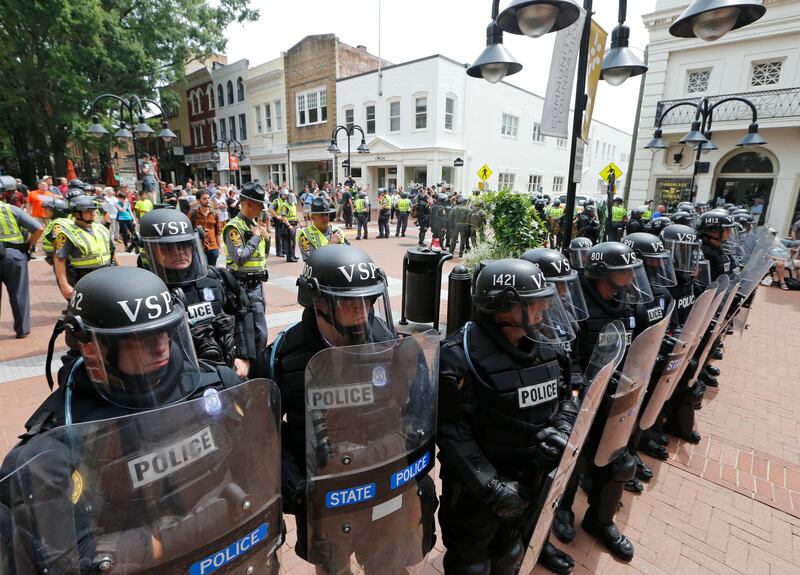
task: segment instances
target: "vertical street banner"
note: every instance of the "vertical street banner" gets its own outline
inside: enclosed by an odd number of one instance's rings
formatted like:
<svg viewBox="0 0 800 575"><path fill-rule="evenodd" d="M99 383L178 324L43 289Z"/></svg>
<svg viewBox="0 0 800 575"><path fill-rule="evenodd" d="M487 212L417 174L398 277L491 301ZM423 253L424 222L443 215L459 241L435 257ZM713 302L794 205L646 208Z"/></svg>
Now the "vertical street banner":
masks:
<svg viewBox="0 0 800 575"><path fill-rule="evenodd" d="M587 93L588 95L581 136L584 142L588 142L589 138L590 128L597 89L601 73L608 33L593 20L591 23L587 72Z"/></svg>
<svg viewBox="0 0 800 575"><path fill-rule="evenodd" d="M564 29L560 30L557 34L551 61L550 72L543 110L541 131L543 135L565 139L568 137L570 114L570 106L581 39L585 18L585 11L581 10L581 15L575 23Z"/></svg>

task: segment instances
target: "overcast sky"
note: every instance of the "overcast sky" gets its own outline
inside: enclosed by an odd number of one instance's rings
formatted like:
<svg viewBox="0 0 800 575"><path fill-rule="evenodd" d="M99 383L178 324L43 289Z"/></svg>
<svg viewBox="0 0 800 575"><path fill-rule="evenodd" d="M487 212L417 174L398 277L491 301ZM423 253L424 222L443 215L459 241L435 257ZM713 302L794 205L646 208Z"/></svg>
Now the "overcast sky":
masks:
<svg viewBox="0 0 800 575"><path fill-rule="evenodd" d="M379 0L251 0L251 6L260 9L260 21L244 25L234 24L227 29L229 63L246 57L253 66L274 58L309 34L335 33L341 41L353 45L365 45L370 52L378 54ZM491 0L381 0L381 55L386 60L399 63L438 53L464 63L471 63L485 47L485 31L491 15ZM509 77L508 81L541 95L545 94L555 33L536 39L506 34L504 41L511 53L524 65L522 72ZM620 86L612 87L601 81L595 108L595 118L630 132L633 127L640 83L638 79L630 79ZM630 46L643 50L648 42L641 16L654 10L655 0L636 0L628 3L627 23L631 29ZM618 2L610 0L595 0L595 20L610 34L617 21ZM501 10L509 2L501 0Z"/></svg>

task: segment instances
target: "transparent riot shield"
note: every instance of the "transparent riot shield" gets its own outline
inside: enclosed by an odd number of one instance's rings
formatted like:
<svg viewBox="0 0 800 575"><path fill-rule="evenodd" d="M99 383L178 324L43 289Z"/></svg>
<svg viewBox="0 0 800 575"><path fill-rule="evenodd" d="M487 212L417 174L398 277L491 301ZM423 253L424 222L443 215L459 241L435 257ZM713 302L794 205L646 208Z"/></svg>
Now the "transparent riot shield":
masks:
<svg viewBox="0 0 800 575"><path fill-rule="evenodd" d="M672 394L677 384L683 375L695 350L712 319L712 314L709 313L718 290L718 285L715 281L696 299L672 350L665 361L664 368L640 417L639 424L639 429L646 430L653 426L666 401Z"/></svg>
<svg viewBox="0 0 800 575"><path fill-rule="evenodd" d="M773 260L772 255L779 249L783 248L782 242L776 236L768 232L760 235L755 247L750 255L746 264L740 272L740 284L738 290L740 298L746 299L756 290L762 279L769 271L773 264Z"/></svg>
<svg viewBox="0 0 800 575"><path fill-rule="evenodd" d="M594 459L594 464L600 467L607 465L626 447L633 431L649 380L675 304L673 300L661 321L639 334L629 347L624 366L618 376L619 381L613 394L611 408Z"/></svg>
<svg viewBox="0 0 800 575"><path fill-rule="evenodd" d="M533 533L529 544L529 548L534 557L538 557L543 545L547 541L555 513L578 460L578 457L588 435L612 374L621 362L625 352L625 328L621 321L616 321L607 325L600 334L585 373L586 389L579 412L560 463L545 479L539 500L538 513L532 517Z"/></svg>
<svg viewBox="0 0 800 575"><path fill-rule="evenodd" d="M727 326L726 318L730 309L737 297L737 293L739 282L737 281L730 282L726 290L723 281L728 278L721 276L718 280L720 283L719 291L724 291L724 296L721 300L715 315L707 331L707 337L702 340L699 354L696 354L697 362L695 373L704 366L713 347L718 338L724 331Z"/></svg>
<svg viewBox="0 0 800 575"><path fill-rule="evenodd" d="M312 358L306 369L306 462L307 470L308 558L319 573L346 573L353 569L369 574L389 575L421 571L432 543L434 486L430 473L434 465L438 370L439 337L435 331L392 341L324 350Z"/></svg>
<svg viewBox="0 0 800 575"><path fill-rule="evenodd" d="M105 573L185 575L278 573L275 550L282 541L280 482L280 413L278 387L266 380L253 380L223 391L208 390L198 399L163 408L114 419L70 425L38 435L8 456L15 457L16 471L0 482L0 572L21 575L44 573L86 574Z"/></svg>

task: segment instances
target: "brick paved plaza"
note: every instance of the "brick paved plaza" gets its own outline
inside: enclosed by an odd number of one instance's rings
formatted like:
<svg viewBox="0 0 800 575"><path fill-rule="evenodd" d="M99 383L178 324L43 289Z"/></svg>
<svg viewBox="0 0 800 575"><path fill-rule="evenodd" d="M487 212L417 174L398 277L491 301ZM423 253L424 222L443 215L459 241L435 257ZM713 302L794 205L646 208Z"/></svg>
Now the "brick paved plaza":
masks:
<svg viewBox="0 0 800 575"><path fill-rule="evenodd" d="M618 521L636 545L636 556L629 566L612 558L579 529L573 545L564 548L576 559L575 574L720 574L777 575L800 574L800 374L794 361L797 355L796 327L800 322L800 295L762 287L758 292L745 334L727 337L719 390L709 389L703 409L698 412L698 427L704 439L696 446L673 441L667 463L645 458L656 474L641 496L625 492ZM0 320L0 455L5 454L21 431L24 420L48 392L43 372L44 356L53 324L63 304L48 265L39 260L30 263L33 331L26 340L14 340L7 298L3 299ZM269 258L271 280L266 289L268 317L271 339L282 328L300 317L293 283L303 264L288 264L274 257ZM416 243L416 229L410 225L408 238L378 240L371 229L371 239L352 243L369 252L388 273L396 322L399 318L403 252ZM294 536L291 531L282 555L285 573L313 572L291 552ZM576 512L578 523L587 504L580 492ZM435 573L441 571L441 548L434 558ZM122 255L123 263L133 265L133 256ZM459 260L445 264L446 275ZM442 321L447 315L443 302ZM63 337L57 347L64 350ZM446 299L446 282L441 293ZM538 567L533 573L547 573Z"/></svg>

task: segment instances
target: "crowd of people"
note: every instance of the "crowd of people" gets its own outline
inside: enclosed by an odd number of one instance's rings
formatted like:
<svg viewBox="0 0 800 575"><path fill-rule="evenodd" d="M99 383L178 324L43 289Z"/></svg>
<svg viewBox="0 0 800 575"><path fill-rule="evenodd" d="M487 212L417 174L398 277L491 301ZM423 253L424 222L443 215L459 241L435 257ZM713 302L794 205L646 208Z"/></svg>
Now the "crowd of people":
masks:
<svg viewBox="0 0 800 575"><path fill-rule="evenodd" d="M654 473L638 453L666 460L670 437L699 443L694 413L702 405L706 386L717 386L725 337L748 310L759 281L774 263L775 234L755 230L753 216L742 208L684 203L669 217L634 208L620 240L577 236L563 252L542 246L513 258L484 262L473 272L471 320L442 339L435 333L399 338L392 318L387 275L366 252L348 243L336 217L367 240L368 203L352 186L309 185L298 198L287 187L249 182L239 190L210 183L165 189L160 210L145 191L138 198L73 180L63 190L39 185L41 217L0 202L4 282L9 261L24 261L41 240L67 306L50 339L50 358L58 335L64 332L68 349L50 397L32 414L20 443L7 455L0 470L0 572L18 575L42 572L143 572L168 568L205 574L219 562L252 561L253 573L279 573L275 549L283 542L281 513L294 515L298 525L295 552L321 574L348 573L353 559L369 574L399 574L425 561L437 538L434 517L438 509L446 574L514 575L530 545L543 566L557 573L571 573L575 561L548 540L550 532L567 545L576 535L573 501L580 485L590 500L580 527L620 560L631 561L635 548L614 521L624 489L640 494ZM432 246L463 252L472 236L482 234L486 217L481 198L414 186L413 192L380 190L377 209L380 237L389 237L394 210L395 234L403 236L409 217L417 217L420 245L430 228ZM303 318L268 343L263 287L273 226L279 255L292 262L297 238L305 265L296 282ZM117 265L114 221L135 221L137 234L124 243L138 250L138 267ZM560 205L541 206L555 239ZM430 476L438 448L440 491ZM16 192L17 182L2 176L3 189ZM546 477L561 472L552 494ZM592 221L591 203L578 216ZM221 249L226 265L215 266Z"/></svg>

